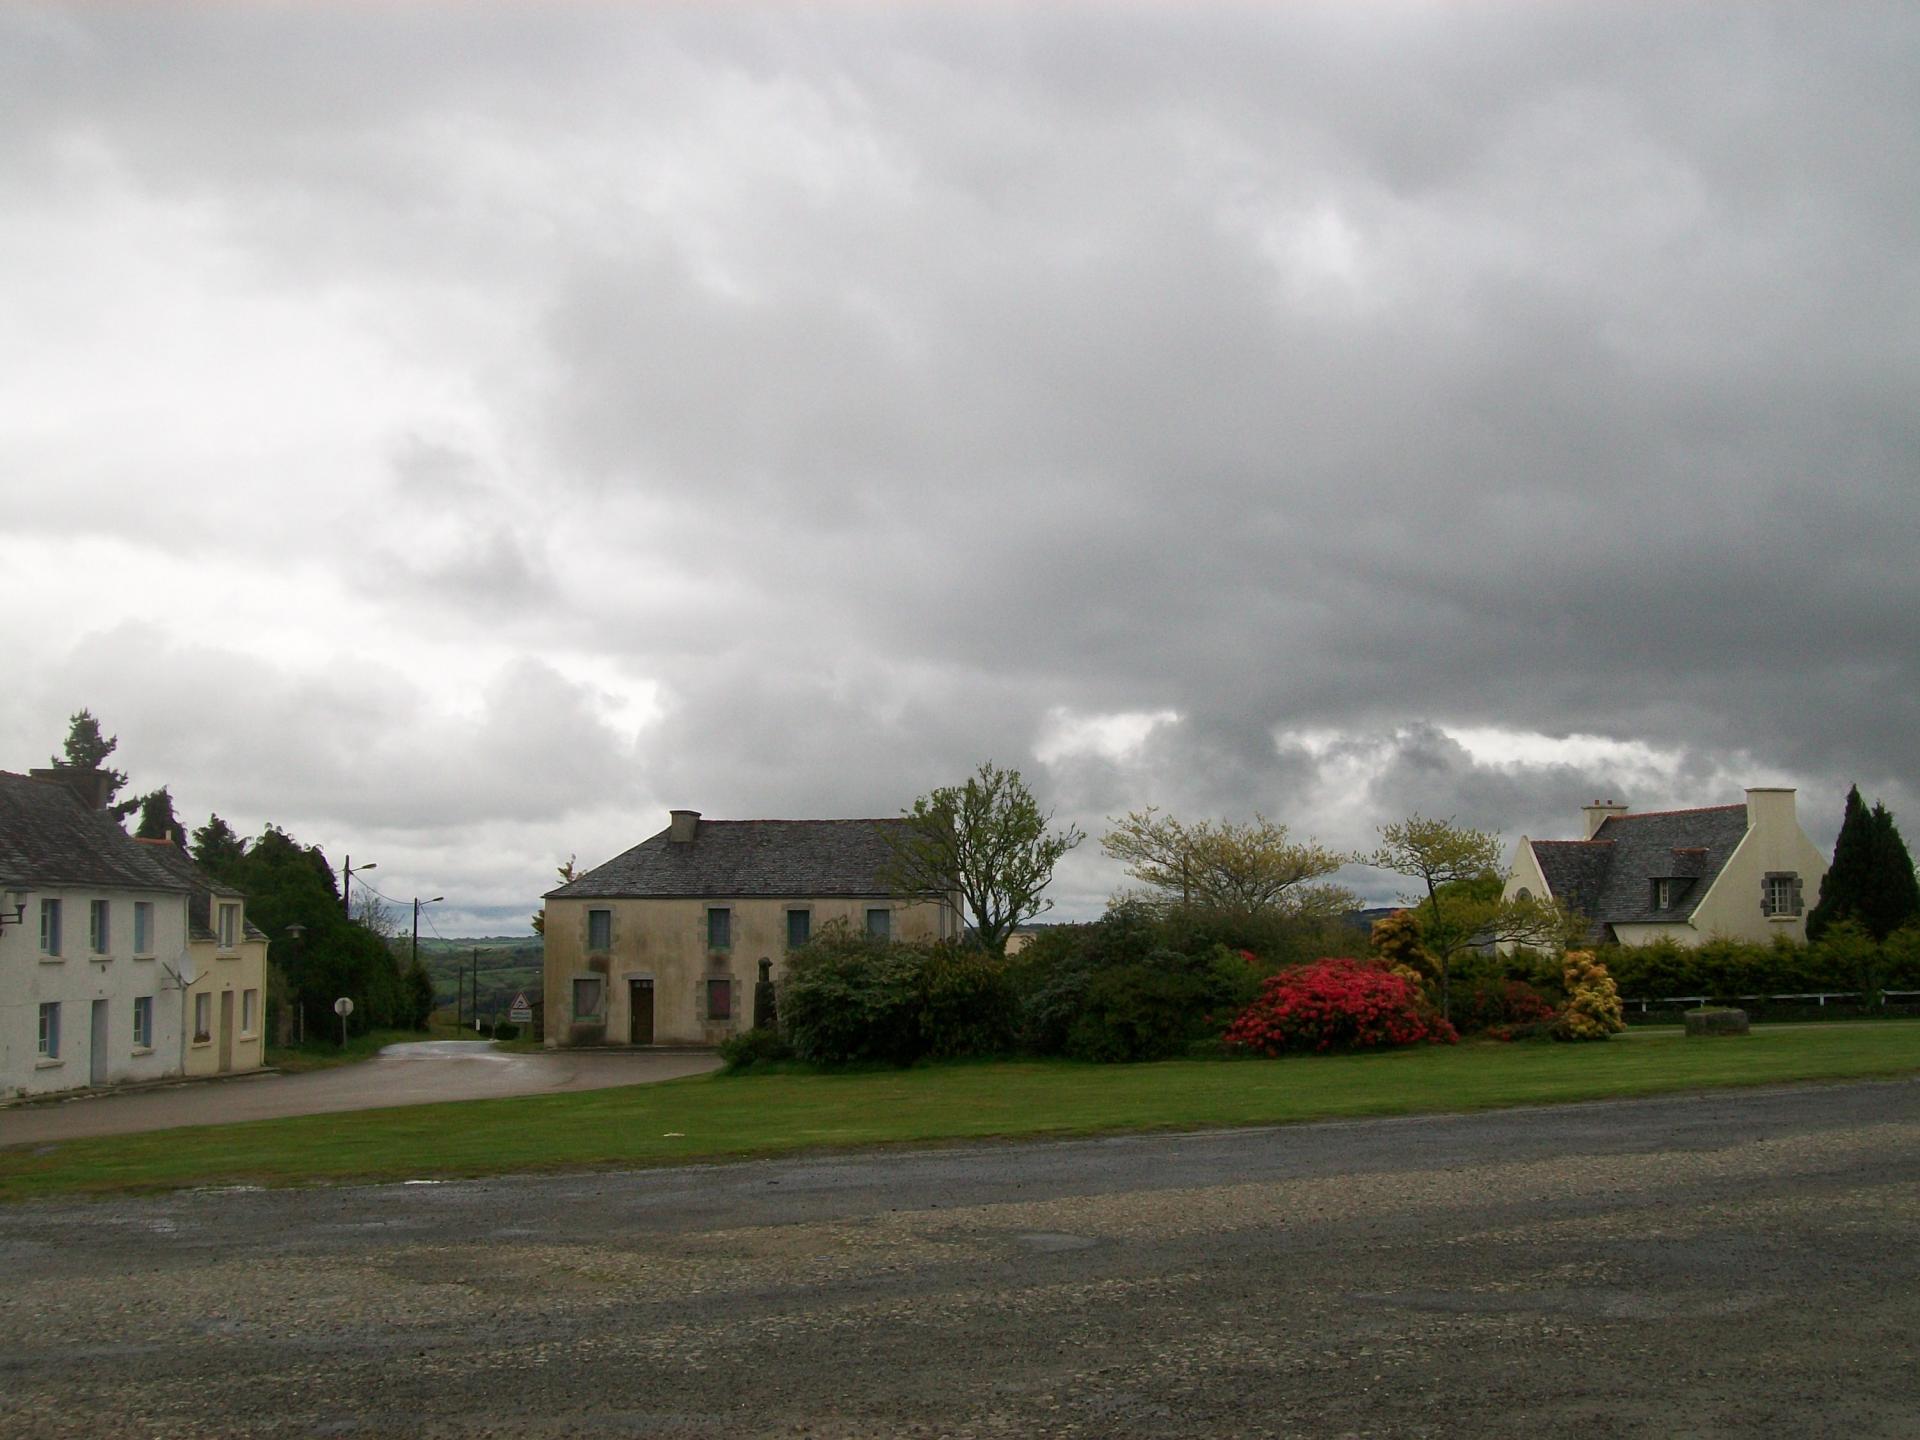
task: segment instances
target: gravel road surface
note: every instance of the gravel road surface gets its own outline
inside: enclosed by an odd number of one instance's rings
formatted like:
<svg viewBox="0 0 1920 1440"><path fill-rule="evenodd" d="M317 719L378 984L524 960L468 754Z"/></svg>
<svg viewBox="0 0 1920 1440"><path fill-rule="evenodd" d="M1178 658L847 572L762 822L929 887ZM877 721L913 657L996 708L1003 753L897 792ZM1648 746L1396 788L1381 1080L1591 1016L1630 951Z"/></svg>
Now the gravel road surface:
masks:
<svg viewBox="0 0 1920 1440"><path fill-rule="evenodd" d="M365 1062L298 1074L258 1074L116 1092L111 1090L0 1108L0 1146L201 1125L436 1102L615 1087L702 1073L718 1068L720 1061L712 1051L638 1050L519 1052L500 1051L492 1041L428 1041L392 1045Z"/></svg>
<svg viewBox="0 0 1920 1440"><path fill-rule="evenodd" d="M953 1149L588 1176L290 1191L211 1191L106 1203L37 1203L0 1209L0 1435L889 1436L1902 1436L1920 1435L1920 1082L1892 1082L1263 1130Z"/></svg>

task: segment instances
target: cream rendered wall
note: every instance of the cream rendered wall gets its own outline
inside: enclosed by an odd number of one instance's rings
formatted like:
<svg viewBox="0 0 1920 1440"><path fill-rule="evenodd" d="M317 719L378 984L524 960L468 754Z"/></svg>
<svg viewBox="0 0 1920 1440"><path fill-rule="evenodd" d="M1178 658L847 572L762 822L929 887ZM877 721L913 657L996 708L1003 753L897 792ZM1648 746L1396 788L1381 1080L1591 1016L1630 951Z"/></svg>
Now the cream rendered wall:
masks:
<svg viewBox="0 0 1920 1440"><path fill-rule="evenodd" d="M185 1028L184 1073L190 1077L220 1073L222 1009L220 995L231 992L234 1033L229 1074L255 1069L264 1064L267 941L242 939L235 947L225 950L212 941L201 940L190 942L189 969L183 972L191 977L184 1004L177 1007L176 1022ZM192 1023L197 994L209 995L210 1022L208 1039L202 1042L194 1037ZM249 988L255 992L253 1029L246 1030L244 994ZM217 932L219 904L240 902L213 896L213 917ZM241 917L241 934L244 930L244 908Z"/></svg>
<svg viewBox="0 0 1920 1440"><path fill-rule="evenodd" d="M1503 899L1510 900L1517 898L1519 891L1524 888L1534 897L1540 899L1559 898L1552 895L1529 839L1523 835L1509 868L1509 875L1503 891Z"/></svg>
<svg viewBox="0 0 1920 1440"><path fill-rule="evenodd" d="M53 887L27 893L23 923L0 928L0 1096L52 1093L88 1087L92 1069L92 1003L107 1001L107 1084L161 1079L180 1074L180 991L175 977L187 960L187 897L180 893ZM43 898L61 901L62 955L51 959L39 953L39 911ZM49 1062L38 1057L39 1006L47 1001L60 1003L60 1057ZM92 954L89 945L89 907L96 898L109 904L109 945L105 956ZM135 955L133 948L135 902L153 904L153 934L148 951ZM153 1033L150 1046L134 1046L134 999L152 997Z"/></svg>
<svg viewBox="0 0 1920 1440"><path fill-rule="evenodd" d="M708 898L572 900L546 902L543 977L546 1045L628 1044L631 1031L630 980L644 978L654 981L654 1044L711 1045L752 1026L752 993L762 956L773 961L776 980L785 972L788 910L809 909L813 935L836 921L863 931L868 909L889 909L894 939L926 942L946 935L946 908L936 902L838 896L831 899ZM572 1011L573 980L595 975L605 978L604 1024L576 1021ZM723 976L733 980L732 1019L712 1021L705 1017L706 980ZM611 947L603 954L588 953L588 911L611 911ZM707 949L709 909L730 909L731 944L724 952Z"/></svg>
<svg viewBox="0 0 1920 1440"><path fill-rule="evenodd" d="M1694 935L1688 944L1715 937L1767 942L1780 935L1795 941L1805 941L1805 912L1814 905L1829 862L1797 823L1795 793L1792 789L1756 788L1747 791L1748 831L1691 917ZM1770 872L1794 872L1802 881L1803 913L1797 916L1769 917L1763 914L1761 895L1764 876Z"/></svg>

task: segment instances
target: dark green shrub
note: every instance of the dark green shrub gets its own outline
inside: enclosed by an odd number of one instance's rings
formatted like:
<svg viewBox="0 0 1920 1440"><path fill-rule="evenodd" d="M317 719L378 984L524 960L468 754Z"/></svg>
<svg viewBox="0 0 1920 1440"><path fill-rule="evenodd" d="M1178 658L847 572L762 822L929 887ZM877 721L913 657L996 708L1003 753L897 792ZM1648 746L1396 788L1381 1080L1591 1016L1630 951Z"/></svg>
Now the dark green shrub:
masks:
<svg viewBox="0 0 1920 1440"><path fill-rule="evenodd" d="M728 1071L736 1072L748 1069L757 1063L785 1061L793 1058L793 1050L780 1033L774 1030L755 1028L734 1035L719 1045L719 1054Z"/></svg>
<svg viewBox="0 0 1920 1440"><path fill-rule="evenodd" d="M495 1024L492 1031L492 1038L498 1041L510 1041L516 1039L519 1034L519 1026L514 1023L502 1021Z"/></svg>
<svg viewBox="0 0 1920 1440"><path fill-rule="evenodd" d="M1004 960L980 952L940 948L928 954L922 973L924 1010L921 1019L921 1032L926 1054L939 1058L1006 1054L1015 1048L1020 1009Z"/></svg>
<svg viewBox="0 0 1920 1440"><path fill-rule="evenodd" d="M1199 976L1140 963L1099 972L1092 978L1081 1012L1069 1031L1065 1052L1078 1059L1108 1062L1124 1062L1166 1059L1180 1053L1202 1032L1206 990Z"/></svg>
<svg viewBox="0 0 1920 1440"><path fill-rule="evenodd" d="M1168 1058L1186 1052L1195 1041L1221 1034L1227 1025L1257 994L1263 974L1241 954L1218 947L1198 957L1164 949L1152 951L1142 961L1095 971L1087 984L1082 1004L1066 1035L1065 1053L1075 1058L1111 1062L1127 1062Z"/></svg>
<svg viewBox="0 0 1920 1440"><path fill-rule="evenodd" d="M829 1065L875 1060L907 1065L926 1052L924 971L931 952L929 947L898 944L842 929L822 934L791 958L780 1004L782 1031L798 1059Z"/></svg>
<svg viewBox="0 0 1920 1440"><path fill-rule="evenodd" d="M1454 1023L1461 1033L1501 1032L1497 1038L1510 1038L1529 1033L1555 1019L1557 1007L1537 988L1524 980L1499 980L1482 977L1463 990L1456 989Z"/></svg>

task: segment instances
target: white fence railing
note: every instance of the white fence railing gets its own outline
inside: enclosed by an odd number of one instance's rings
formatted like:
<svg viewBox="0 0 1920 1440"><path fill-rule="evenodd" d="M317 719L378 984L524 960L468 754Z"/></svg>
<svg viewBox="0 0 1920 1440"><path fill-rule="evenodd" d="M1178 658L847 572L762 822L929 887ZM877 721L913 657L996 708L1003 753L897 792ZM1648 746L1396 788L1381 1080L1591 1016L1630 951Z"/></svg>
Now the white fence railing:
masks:
<svg viewBox="0 0 1920 1440"><path fill-rule="evenodd" d="M1829 1001L1860 1001L1865 992L1850 992L1811 992L1766 995L1754 994L1730 997L1740 1002L1795 1002L1814 1001L1823 1009ZM1701 1006L1712 1002L1715 997L1701 995L1654 998L1624 998L1623 1005L1638 1008L1640 1013L1648 1013L1650 1007L1687 1006ZM1920 991L1880 991L1877 1003L1884 1006L1889 1000L1920 1000Z"/></svg>

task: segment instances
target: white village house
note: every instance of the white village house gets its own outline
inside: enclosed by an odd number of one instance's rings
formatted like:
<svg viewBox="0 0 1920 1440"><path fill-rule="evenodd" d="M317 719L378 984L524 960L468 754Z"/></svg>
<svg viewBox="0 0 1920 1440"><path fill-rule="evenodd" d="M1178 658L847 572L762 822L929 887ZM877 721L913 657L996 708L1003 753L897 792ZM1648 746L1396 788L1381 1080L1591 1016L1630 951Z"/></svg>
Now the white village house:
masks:
<svg viewBox="0 0 1920 1440"><path fill-rule="evenodd" d="M0 1098L254 1068L263 1062L266 937L245 920L243 896L208 879L177 846L131 839L102 809L105 779L98 772L56 768L27 775L0 773Z"/></svg>
<svg viewBox="0 0 1920 1440"><path fill-rule="evenodd" d="M1586 835L1579 840L1520 840L1503 893L1509 898L1540 897L1555 899L1587 920L1586 943L1642 944L1663 939L1694 947L1714 937L1765 942L1778 936L1804 941L1806 912L1827 870L1827 861L1798 823L1794 789L1752 786L1740 804L1636 814L1613 800L1583 806Z"/></svg>

